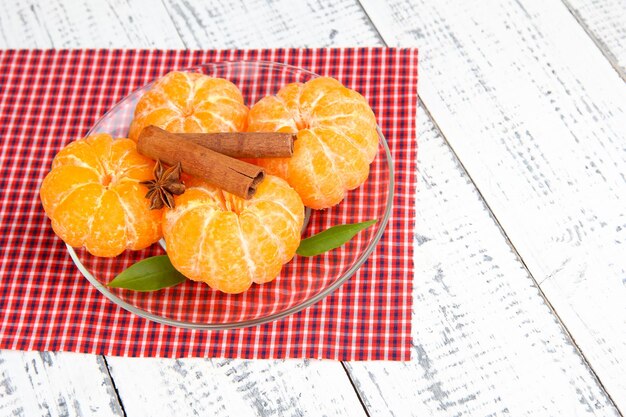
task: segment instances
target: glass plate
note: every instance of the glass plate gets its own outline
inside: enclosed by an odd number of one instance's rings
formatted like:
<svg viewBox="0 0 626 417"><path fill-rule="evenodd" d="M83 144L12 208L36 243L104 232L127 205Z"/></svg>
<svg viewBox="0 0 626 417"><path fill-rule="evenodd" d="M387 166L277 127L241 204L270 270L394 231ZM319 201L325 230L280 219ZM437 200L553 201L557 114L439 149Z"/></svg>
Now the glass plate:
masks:
<svg viewBox="0 0 626 417"><path fill-rule="evenodd" d="M358 270L374 250L383 233L391 213L393 197L393 167L389 147L379 128L379 151L371 166L368 180L361 187L349 192L341 204L323 211L312 211L303 235L305 237L337 224L361 222L375 218L379 220L375 225L363 231L342 247L318 256L309 258L297 256L285 266L276 280L262 285L253 284L249 290L241 294L231 295L215 291L205 284L189 280L177 286L153 292L139 292L108 287L104 285L133 263L150 256L164 254L165 250L158 243L139 251L127 251L115 258L101 258L92 256L84 249L67 246L69 254L80 271L102 294L121 307L142 317L161 323L179 327L205 329L232 329L262 324L293 314L320 300L338 288ZM269 62L253 61L226 61L200 65L186 70L229 79L241 89L247 105L251 105L266 95L275 94L281 86L293 82L304 82L318 75L292 66ZM131 93L118 103L96 123L89 133L106 132L115 137L126 137L137 101L150 88L149 84Z"/></svg>

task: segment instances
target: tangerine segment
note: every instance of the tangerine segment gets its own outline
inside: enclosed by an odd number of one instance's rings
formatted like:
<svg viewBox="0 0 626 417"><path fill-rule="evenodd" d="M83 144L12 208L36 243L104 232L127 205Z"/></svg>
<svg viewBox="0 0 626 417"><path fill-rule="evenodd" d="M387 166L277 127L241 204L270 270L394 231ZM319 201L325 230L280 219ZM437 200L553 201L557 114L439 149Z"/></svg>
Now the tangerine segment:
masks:
<svg viewBox="0 0 626 417"><path fill-rule="evenodd" d="M266 131L297 132L297 137L292 158L276 158L258 159L253 162L263 166L267 172L285 179L300 195L305 205L317 209L324 209L337 204L345 197L345 192L358 187L367 179L370 165L378 152L379 141L375 116L364 97L357 92L344 87L339 81L328 77L319 77L304 83L294 83L283 86L275 96L264 97L251 108L248 117L248 131Z"/></svg>
<svg viewBox="0 0 626 417"><path fill-rule="evenodd" d="M147 247L159 240L162 236L161 226L162 210L149 210L149 201L145 197L147 190L145 186L133 180L123 180L118 183L113 185L110 190L116 193L125 214L127 248L134 250L142 249ZM150 174L149 179L152 178L152 174Z"/></svg>
<svg viewBox="0 0 626 417"><path fill-rule="evenodd" d="M231 211L218 211L213 213L204 231L205 234L202 245L199 249L201 253L201 265L207 265L210 272L206 275L211 279L206 283L226 293L239 293L249 289L256 272L255 263L256 259L252 259L247 249L248 241L242 234L238 215Z"/></svg>
<svg viewBox="0 0 626 417"><path fill-rule="evenodd" d="M97 134L71 143L58 153L53 161L51 170L45 177L40 189L42 204L56 234L70 246L79 247L84 246L92 255L109 257L116 256L126 249L143 249L161 238L161 210L149 210L149 201L143 197L148 190L138 182L151 179L154 162L138 153L134 142L128 139L114 139L106 134Z"/></svg>
<svg viewBox="0 0 626 417"><path fill-rule="evenodd" d="M262 283L271 281L277 277L283 265L293 258L300 241L300 234L304 219L304 206L297 192L290 187L287 182L269 174L259 186L254 196L249 200L242 199L197 179L186 181L186 193L175 197L176 207L163 214L163 229L168 255L175 268L192 280L205 282L213 288L228 293L240 293L248 289L253 282Z"/></svg>
<svg viewBox="0 0 626 417"><path fill-rule="evenodd" d="M208 225L208 221L217 211L207 206L200 205L190 208L186 208L179 213L176 221L169 222L165 219L163 230L166 241L168 255L173 265L184 275L188 277L193 277L199 275L201 249L204 238L204 231ZM193 189L187 189L183 195L190 193ZM177 202L176 207L183 206L182 203ZM171 236L180 236L180 238L171 238Z"/></svg>
<svg viewBox="0 0 626 417"><path fill-rule="evenodd" d="M247 248L250 258L259 260L254 266L254 275L251 280L259 284L271 281L279 274L283 264L289 261L287 254L290 253L283 243L283 239L272 231L265 223L264 219L260 218L259 214L251 210L243 213L239 219L243 236L254 236L254 239L248 243ZM275 259L280 259L280 262L276 262Z"/></svg>
<svg viewBox="0 0 626 417"><path fill-rule="evenodd" d="M91 233L87 235L85 242L85 247L96 253L120 253L124 251L126 247L126 230L125 213L117 194L109 189L100 194L97 207L90 220L90 227Z"/></svg>
<svg viewBox="0 0 626 417"><path fill-rule="evenodd" d="M357 187L367 179L369 172L369 158L367 154L358 151L363 148L351 137L331 128L319 127L309 130L318 141L321 147L328 153L334 151L334 159L329 154L328 158L332 160L332 170L338 175L343 175L343 184L347 190L351 190Z"/></svg>
<svg viewBox="0 0 626 417"><path fill-rule="evenodd" d="M210 77L204 74L174 71L167 74L156 82L141 98L137 104L133 120L129 130L129 138L137 140L139 134L145 126L154 125L175 133L210 132L222 132L241 131L245 129L248 110L244 103L241 91L232 83L226 79Z"/></svg>
<svg viewBox="0 0 626 417"><path fill-rule="evenodd" d="M248 127L255 129L252 131L273 131L289 133L296 133L299 129L297 121L294 117L294 112L297 117L297 112L292 108L287 107L287 103L278 96L266 96L257 102L250 110L248 117L248 122L253 121L254 125Z"/></svg>

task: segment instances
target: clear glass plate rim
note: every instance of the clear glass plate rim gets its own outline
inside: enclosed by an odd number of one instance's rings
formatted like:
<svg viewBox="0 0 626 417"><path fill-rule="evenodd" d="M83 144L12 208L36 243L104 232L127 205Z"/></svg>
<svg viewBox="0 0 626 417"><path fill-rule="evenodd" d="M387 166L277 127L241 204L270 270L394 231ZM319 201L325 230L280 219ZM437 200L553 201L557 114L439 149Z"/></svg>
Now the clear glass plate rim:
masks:
<svg viewBox="0 0 626 417"><path fill-rule="evenodd" d="M66 247L71 258L83 276L103 295L117 305L132 313L155 322L181 328L207 330L220 330L235 329L255 326L281 319L296 313L318 302L333 292L353 276L374 251L386 229L392 211L395 183L395 174L393 161L387 141L378 125L377 132L385 152L385 156L389 169L389 188L384 216L377 225L378 229L368 246L355 263L342 277L316 295L302 302L283 311L266 316L238 322L220 323L195 323L167 318L147 311L137 307L123 300L111 292L87 270L79 258L74 248L66 243ZM182 70L190 70L202 67L223 64L247 64L275 66L280 66L307 73L315 78L319 75L307 70L285 64L268 61L237 60L228 60L200 64ZM130 100L136 89L116 104L102 116L97 121L87 134L91 134L95 127L112 112L128 100ZM139 88L144 88L152 84L151 82Z"/></svg>

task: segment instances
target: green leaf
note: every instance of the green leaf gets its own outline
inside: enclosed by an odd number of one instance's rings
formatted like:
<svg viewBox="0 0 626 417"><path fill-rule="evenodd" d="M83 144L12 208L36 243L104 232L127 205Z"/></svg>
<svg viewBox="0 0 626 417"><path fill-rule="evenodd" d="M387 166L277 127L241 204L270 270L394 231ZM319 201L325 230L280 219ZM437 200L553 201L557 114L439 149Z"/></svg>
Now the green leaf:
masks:
<svg viewBox="0 0 626 417"><path fill-rule="evenodd" d="M185 281L185 277L173 267L167 255L162 255L144 259L132 265L114 278L112 281L107 284L109 287L130 289L137 291L153 291L177 285Z"/></svg>
<svg viewBox="0 0 626 417"><path fill-rule="evenodd" d="M350 224L339 225L331 227L317 234L302 240L296 252L298 255L308 257L318 255L341 246L350 240L359 232L369 227L377 222L376 218L365 222Z"/></svg>

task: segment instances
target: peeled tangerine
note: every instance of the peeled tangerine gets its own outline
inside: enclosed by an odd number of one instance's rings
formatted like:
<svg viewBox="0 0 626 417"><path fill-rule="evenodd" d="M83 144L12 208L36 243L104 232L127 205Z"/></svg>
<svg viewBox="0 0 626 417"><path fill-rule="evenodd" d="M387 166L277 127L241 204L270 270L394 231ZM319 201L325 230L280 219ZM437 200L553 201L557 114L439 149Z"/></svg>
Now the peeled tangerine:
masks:
<svg viewBox="0 0 626 417"><path fill-rule="evenodd" d="M268 174L250 200L245 200L196 179L186 181L186 192L175 198L175 209L166 211L163 220L163 231L169 257L175 268L192 280L205 282L211 287L227 293L239 293L248 289L253 282L260 284L274 280L278 276L283 265L291 260L299 244L304 217L304 206L298 194L282 179Z"/></svg>
<svg viewBox="0 0 626 417"><path fill-rule="evenodd" d="M377 154L379 141L376 126L376 118L364 97L332 78L320 77L304 83L293 83L282 87L276 95L264 97L251 108L248 117L248 131L275 131L297 133L293 156L289 158L257 159L255 163L264 167L267 172L284 178L300 195L305 205L315 209L327 208L340 203L347 191L358 187L368 178L370 164Z"/></svg>
<svg viewBox="0 0 626 417"><path fill-rule="evenodd" d="M142 129L151 124L174 133L199 133L244 131L248 110L244 103L241 92L233 83L225 79L211 77L200 73L182 72L170 72L156 82L141 98L136 107L134 117L129 130L129 138L136 141Z"/></svg>
<svg viewBox="0 0 626 417"><path fill-rule="evenodd" d="M160 239L162 210L149 210L149 200L144 198L147 188L139 182L151 179L154 161L137 153L135 142L129 139L113 139L109 134L97 134L70 143L57 154L53 161L51 170L44 179L40 189L40 196L45 212L50 219L55 233L71 247L84 247L93 255L107 257L117 256L126 249L135 250L145 248Z"/></svg>

